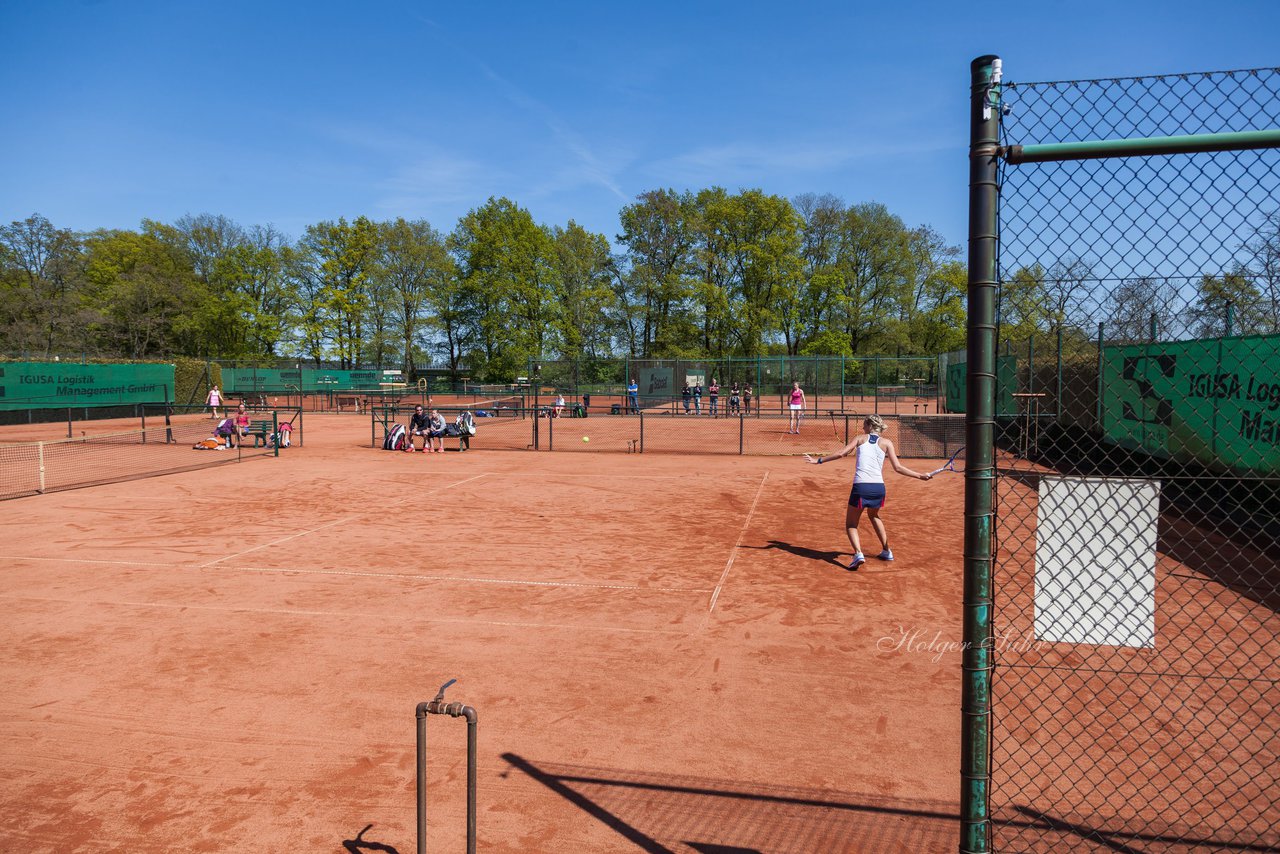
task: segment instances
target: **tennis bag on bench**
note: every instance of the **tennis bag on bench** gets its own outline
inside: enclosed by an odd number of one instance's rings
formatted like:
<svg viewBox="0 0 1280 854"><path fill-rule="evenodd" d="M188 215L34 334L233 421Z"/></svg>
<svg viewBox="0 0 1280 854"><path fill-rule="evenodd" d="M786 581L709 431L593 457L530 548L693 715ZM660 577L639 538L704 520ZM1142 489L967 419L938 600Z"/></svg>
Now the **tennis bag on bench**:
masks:
<svg viewBox="0 0 1280 854"><path fill-rule="evenodd" d="M387 431L383 445L383 450L404 450L407 446L406 432L403 425L397 424Z"/></svg>

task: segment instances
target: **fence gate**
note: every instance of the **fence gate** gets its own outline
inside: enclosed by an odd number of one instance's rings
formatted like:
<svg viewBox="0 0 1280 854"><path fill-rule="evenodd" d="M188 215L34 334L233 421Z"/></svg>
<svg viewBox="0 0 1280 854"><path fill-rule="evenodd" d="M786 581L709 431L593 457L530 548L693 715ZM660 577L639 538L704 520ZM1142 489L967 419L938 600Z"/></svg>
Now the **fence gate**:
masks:
<svg viewBox="0 0 1280 854"><path fill-rule="evenodd" d="M985 56L973 65L969 339L966 389L966 572L962 851L1261 851L1280 847L1280 68L1034 84L1003 83L999 59Z"/></svg>

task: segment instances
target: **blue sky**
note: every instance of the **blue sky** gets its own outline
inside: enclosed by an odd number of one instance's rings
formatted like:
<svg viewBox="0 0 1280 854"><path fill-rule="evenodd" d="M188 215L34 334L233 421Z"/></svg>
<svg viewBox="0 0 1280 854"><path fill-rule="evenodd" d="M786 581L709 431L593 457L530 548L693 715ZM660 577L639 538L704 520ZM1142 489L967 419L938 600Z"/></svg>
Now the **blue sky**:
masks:
<svg viewBox="0 0 1280 854"><path fill-rule="evenodd" d="M0 150L0 222L40 213L62 228L136 228L144 217L169 222L185 214L218 213L246 225L271 223L296 238L309 223L346 216L425 218L443 232L490 196L508 196L545 224L577 223L615 238L620 208L649 189L754 188L789 197L805 192L831 193L850 203L880 201L911 225L930 224L957 246L965 242L968 65L979 54L1002 55L1007 80L1030 82L1280 65L1280 1L1049 3L1036 4L683 2L603 3L251 2L0 0L0 79L5 95Z"/></svg>

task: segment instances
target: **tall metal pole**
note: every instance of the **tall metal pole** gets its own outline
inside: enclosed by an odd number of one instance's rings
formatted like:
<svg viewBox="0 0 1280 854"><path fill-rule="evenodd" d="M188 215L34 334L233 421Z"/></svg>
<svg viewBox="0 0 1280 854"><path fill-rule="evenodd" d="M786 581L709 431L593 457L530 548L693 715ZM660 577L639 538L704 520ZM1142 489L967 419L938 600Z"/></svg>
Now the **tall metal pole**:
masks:
<svg viewBox="0 0 1280 854"><path fill-rule="evenodd" d="M990 738L991 729L994 440L997 260L998 147L1001 60L988 54L971 63L971 114L968 282L965 509L962 683L961 824L960 851L964 854L989 852Z"/></svg>

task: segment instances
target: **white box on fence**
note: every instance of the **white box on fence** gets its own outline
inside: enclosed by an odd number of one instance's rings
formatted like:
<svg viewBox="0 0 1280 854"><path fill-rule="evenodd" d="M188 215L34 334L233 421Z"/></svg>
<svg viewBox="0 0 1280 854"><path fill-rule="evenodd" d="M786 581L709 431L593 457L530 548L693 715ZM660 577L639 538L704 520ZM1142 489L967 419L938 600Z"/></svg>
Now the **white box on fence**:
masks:
<svg viewBox="0 0 1280 854"><path fill-rule="evenodd" d="M1157 480L1045 476L1040 478L1035 559L1034 627L1037 640L1149 648L1155 645L1155 573L1160 484Z"/></svg>

